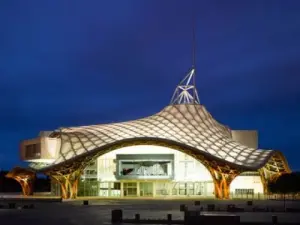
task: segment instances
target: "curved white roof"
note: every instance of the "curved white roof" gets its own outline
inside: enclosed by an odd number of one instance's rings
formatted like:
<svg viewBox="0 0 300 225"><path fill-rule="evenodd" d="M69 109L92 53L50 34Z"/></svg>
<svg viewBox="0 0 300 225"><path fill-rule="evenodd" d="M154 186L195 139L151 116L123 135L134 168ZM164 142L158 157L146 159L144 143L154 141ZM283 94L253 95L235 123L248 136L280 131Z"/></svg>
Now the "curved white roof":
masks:
<svg viewBox="0 0 300 225"><path fill-rule="evenodd" d="M272 155L272 150L259 150L242 145L231 138L231 131L226 127L217 122L205 108L202 104L180 104L178 105L170 105L166 107L158 113L148 117L132 121L117 123L87 126L64 128L59 131L62 141L59 156L52 165L61 163L88 152L105 150L105 145L110 145L116 142L128 139L154 138L168 140L190 147L199 151L199 153L208 154L220 160L251 169L257 169L262 167L269 159Z"/></svg>
<svg viewBox="0 0 300 225"><path fill-rule="evenodd" d="M266 164L268 168L275 167L277 171L290 171L287 164L281 153L276 151L255 149L243 145L237 142L232 139L230 129L217 122L200 102L195 84L195 70L193 67L176 88L170 104L158 113L148 117L136 120L118 123L63 128L58 131L53 132L51 136L55 136L61 139L61 144L58 156L53 163L45 165L34 164L30 165L39 169L46 169L79 159L79 162L83 158L89 160L91 156L97 156L105 153L112 145L135 140L153 140L161 142L171 142L176 145L190 149L194 153L204 155L213 159L250 170L255 170L264 167ZM280 160L272 156L279 156Z"/></svg>

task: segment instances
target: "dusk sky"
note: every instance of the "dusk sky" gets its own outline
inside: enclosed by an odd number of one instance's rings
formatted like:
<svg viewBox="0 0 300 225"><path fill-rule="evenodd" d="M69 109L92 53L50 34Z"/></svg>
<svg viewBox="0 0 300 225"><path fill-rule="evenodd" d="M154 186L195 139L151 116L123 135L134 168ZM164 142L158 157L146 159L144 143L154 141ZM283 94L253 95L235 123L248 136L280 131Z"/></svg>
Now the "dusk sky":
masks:
<svg viewBox="0 0 300 225"><path fill-rule="evenodd" d="M22 165L19 158L19 144L21 140L36 137L41 130L52 130L61 127L98 124L136 119L156 113L169 103L176 86L191 66L192 20L195 13L196 21L197 56L196 60L197 70L196 82L201 102L217 120L233 129L257 129L259 133L259 148L280 150L286 155L292 169L300 169L300 1L283 1L241 0L219 1L155 0L135 0L95 1L58 0L44 1L38 0L2 1L0 4L0 133L1 137L0 168L7 169L17 165Z"/></svg>

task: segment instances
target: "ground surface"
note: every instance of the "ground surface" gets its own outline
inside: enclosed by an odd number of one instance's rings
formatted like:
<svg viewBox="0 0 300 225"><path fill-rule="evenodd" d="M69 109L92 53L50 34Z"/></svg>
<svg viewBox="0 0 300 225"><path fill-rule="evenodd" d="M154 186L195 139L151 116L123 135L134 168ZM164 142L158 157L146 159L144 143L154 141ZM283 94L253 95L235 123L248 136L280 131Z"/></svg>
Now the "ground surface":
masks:
<svg viewBox="0 0 300 225"><path fill-rule="evenodd" d="M35 209L0 209L1 224L8 225L18 225L22 224L39 225L79 225L110 224L111 209L123 209L124 218L133 218L136 213L140 213L141 218L166 218L169 213L173 215L173 219L183 219L183 213L179 211L180 204L185 204L191 207L193 206L194 201L174 200L90 200L88 206L83 206L81 201L69 201L61 203L57 202L49 203L34 203ZM300 213L283 213L275 212L263 213L246 212L238 214L241 216L241 221L253 221L270 222L272 215L278 215L278 221L287 222L300 222ZM201 205L211 204L212 203L225 208L227 204L235 204L239 206L246 207L246 201L228 201L206 200L201 200ZM255 201L254 205L262 207L265 206L269 206L279 210L283 208L283 202L277 201ZM300 202L287 202L287 207L300 208ZM2 201L2 205L7 205L7 201ZM24 200L23 202L16 204L25 204ZM223 214L226 212L219 212L219 214Z"/></svg>

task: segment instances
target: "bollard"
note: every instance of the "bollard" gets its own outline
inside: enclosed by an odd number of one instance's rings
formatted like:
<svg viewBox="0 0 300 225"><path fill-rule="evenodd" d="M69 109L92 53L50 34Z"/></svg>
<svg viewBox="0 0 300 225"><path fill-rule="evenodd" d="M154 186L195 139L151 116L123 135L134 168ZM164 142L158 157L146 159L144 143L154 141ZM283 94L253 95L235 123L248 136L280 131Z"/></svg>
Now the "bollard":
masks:
<svg viewBox="0 0 300 225"><path fill-rule="evenodd" d="M253 201L247 201L247 204L248 206L252 206L253 205Z"/></svg>
<svg viewBox="0 0 300 225"><path fill-rule="evenodd" d="M187 225L193 225L200 224L200 211L185 211L184 216L184 224Z"/></svg>
<svg viewBox="0 0 300 225"><path fill-rule="evenodd" d="M112 210L111 215L111 223L115 224L116 223L122 223L123 219L123 214L121 209L114 209L116 210Z"/></svg>
<svg viewBox="0 0 300 225"><path fill-rule="evenodd" d="M221 224L236 225L240 224L240 216L232 215L206 215L204 216L200 216L198 221L200 222L198 223L191 223L190 225L206 224ZM188 225L190 224L186 224Z"/></svg>
<svg viewBox="0 0 300 225"><path fill-rule="evenodd" d="M169 222L172 221L172 214L168 214L167 217L167 219Z"/></svg>
<svg viewBox="0 0 300 225"><path fill-rule="evenodd" d="M186 211L186 207L187 209L186 205L182 204L180 206L180 211L182 212Z"/></svg>
<svg viewBox="0 0 300 225"><path fill-rule="evenodd" d="M140 214L135 214L135 221L138 222L140 221Z"/></svg>
<svg viewBox="0 0 300 225"><path fill-rule="evenodd" d="M89 201L88 200L84 200L83 203L83 205L89 205Z"/></svg>
<svg viewBox="0 0 300 225"><path fill-rule="evenodd" d="M213 204L208 204L207 207L207 211L215 211L215 205Z"/></svg>
<svg viewBox="0 0 300 225"><path fill-rule="evenodd" d="M234 223L236 224L240 224L240 216L235 216Z"/></svg>
<svg viewBox="0 0 300 225"><path fill-rule="evenodd" d="M200 201L196 201L194 202L195 206L199 206L200 205Z"/></svg>
<svg viewBox="0 0 300 225"><path fill-rule="evenodd" d="M272 218L272 224L274 225L278 224L278 220L277 216L273 215Z"/></svg>
<svg viewBox="0 0 300 225"><path fill-rule="evenodd" d="M8 206L9 209L13 209L16 208L16 203L9 203Z"/></svg>

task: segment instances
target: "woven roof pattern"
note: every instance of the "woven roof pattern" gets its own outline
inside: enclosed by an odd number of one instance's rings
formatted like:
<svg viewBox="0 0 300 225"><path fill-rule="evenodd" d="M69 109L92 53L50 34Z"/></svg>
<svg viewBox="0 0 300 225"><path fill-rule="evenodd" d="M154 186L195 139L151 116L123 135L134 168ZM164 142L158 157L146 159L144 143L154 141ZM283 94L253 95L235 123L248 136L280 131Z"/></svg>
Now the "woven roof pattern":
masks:
<svg viewBox="0 0 300 225"><path fill-rule="evenodd" d="M127 139L140 138L158 138L173 141L190 147L196 149L200 152L209 154L218 159L237 165L255 169L262 167L272 155L272 150L259 150L242 145L231 138L231 133L230 129L217 122L205 108L203 105L195 104L183 104L179 105L170 105L166 107L158 113L148 117L136 120L118 123L84 126L64 128L60 132L62 141L59 157L55 160L53 164L57 164L71 159L84 153L94 151L109 144Z"/></svg>

